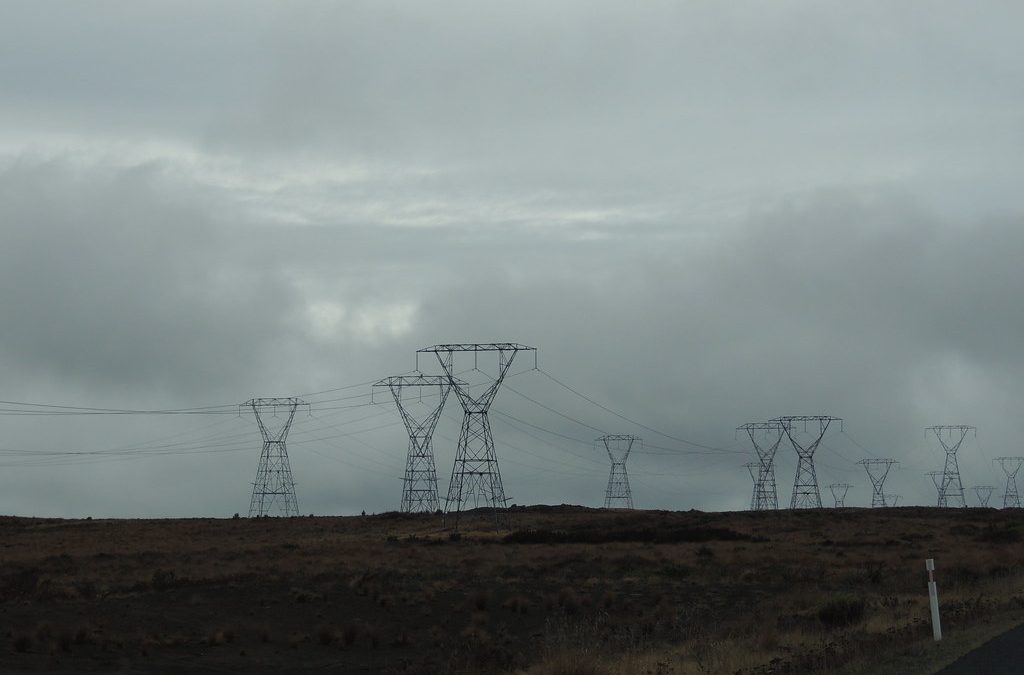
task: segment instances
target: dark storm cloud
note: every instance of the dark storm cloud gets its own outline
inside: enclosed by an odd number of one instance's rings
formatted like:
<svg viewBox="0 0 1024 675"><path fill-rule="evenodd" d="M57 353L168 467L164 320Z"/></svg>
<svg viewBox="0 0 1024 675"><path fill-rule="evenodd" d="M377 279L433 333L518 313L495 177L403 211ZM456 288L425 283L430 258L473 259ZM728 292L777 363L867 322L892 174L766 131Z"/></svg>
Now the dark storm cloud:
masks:
<svg viewBox="0 0 1024 675"><path fill-rule="evenodd" d="M855 483L849 503L864 503L866 482L854 461L872 452L904 462L889 484L912 502L933 499L924 471L939 467L942 453L921 432L927 424L966 422L981 429L961 458L966 483L996 483L990 456L1014 453L1013 421L1021 405L1021 280L1020 104L1019 7L1004 3L983 13L947 4L791 3L771 6L657 3L636 11L611 2L479 8L473 3L413 4L58 5L8 7L0 27L0 227L6 237L0 251L0 368L6 400L176 408L317 391L409 370L417 347L444 341L513 340L539 346L541 367L632 419L678 438L660 437L584 402L537 373L516 374L496 403L495 429L509 493L517 502L600 502L608 460L588 443L599 431L638 433L653 447L630 458L639 505L742 509L750 492L738 424L783 414L830 413L848 421L820 450L820 478ZM36 513L223 515L242 509L259 442L250 418L202 430L211 420L8 419L4 443L13 449L132 447L178 433L204 447L236 440L253 451L58 467L10 468L2 510ZM303 511L342 512L394 508L406 446L401 426L343 435L398 419L380 406L368 411L328 410L297 420L291 448ZM453 405L435 443L443 485L450 470L458 414ZM791 486L792 452L780 452L780 502ZM730 450L698 455L678 437ZM535 406L519 391L589 426Z"/></svg>

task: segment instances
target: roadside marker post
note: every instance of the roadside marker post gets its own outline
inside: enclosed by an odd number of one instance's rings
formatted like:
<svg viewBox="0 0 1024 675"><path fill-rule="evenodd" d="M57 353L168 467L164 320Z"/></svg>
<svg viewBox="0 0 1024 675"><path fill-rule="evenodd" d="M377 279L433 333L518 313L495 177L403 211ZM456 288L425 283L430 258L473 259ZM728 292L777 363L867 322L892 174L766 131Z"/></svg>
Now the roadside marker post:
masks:
<svg viewBox="0 0 1024 675"><path fill-rule="evenodd" d="M937 594L937 587L933 577L935 566L934 559L926 559L926 568L929 578L928 587L931 615L931 619L933 630L933 637L935 641L940 641L942 637Z"/></svg>

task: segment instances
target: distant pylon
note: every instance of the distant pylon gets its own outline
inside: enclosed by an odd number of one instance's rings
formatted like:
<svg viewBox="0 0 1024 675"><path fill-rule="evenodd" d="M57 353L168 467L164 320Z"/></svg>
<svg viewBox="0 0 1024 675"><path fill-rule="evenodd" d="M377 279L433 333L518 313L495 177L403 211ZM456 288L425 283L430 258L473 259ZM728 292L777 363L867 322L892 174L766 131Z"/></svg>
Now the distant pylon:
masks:
<svg viewBox="0 0 1024 675"><path fill-rule="evenodd" d="M758 477L760 462L749 462L743 465L747 468L753 483L753 490L750 503L750 510L756 510L756 503L758 488Z"/></svg>
<svg viewBox="0 0 1024 675"><path fill-rule="evenodd" d="M295 516L299 514L294 482L289 462L285 441L298 407L306 404L298 398L253 398L242 405L252 409L260 429L263 441L259 465L250 503L249 517L260 517L269 515L275 510L284 516Z"/></svg>
<svg viewBox="0 0 1024 675"><path fill-rule="evenodd" d="M774 510L778 508L778 503L774 464L774 459L778 448L784 436L783 428L781 422L755 422L742 425L736 429L746 431L750 438L758 457L758 470L757 475L754 479L754 490L751 510Z"/></svg>
<svg viewBox="0 0 1024 675"><path fill-rule="evenodd" d="M798 462L790 508L821 508L822 504L813 459L814 452L820 444L832 421L839 421L841 425L843 419L829 416L782 416L769 421L780 424L798 456ZM814 440L805 446L796 441L792 434L793 424L802 422L806 433L808 423L817 424L818 428L815 432Z"/></svg>
<svg viewBox="0 0 1024 675"><path fill-rule="evenodd" d="M873 487L872 502L872 507L883 507L887 506L886 496L883 491L883 485L888 473L893 465L898 464L894 459L879 459L866 459L856 462L865 468Z"/></svg>
<svg viewBox="0 0 1024 675"><path fill-rule="evenodd" d="M845 507L845 498L848 491L852 486L847 483L835 483L828 486L833 496L836 508L841 508Z"/></svg>
<svg viewBox="0 0 1024 675"><path fill-rule="evenodd" d="M988 508L990 498L995 489L995 486L986 485L981 486L975 486L972 488L978 499L980 508Z"/></svg>
<svg viewBox="0 0 1024 675"><path fill-rule="evenodd" d="M994 459L999 463L1007 478L1003 501L1003 508L1020 508L1021 505L1016 483L1016 476L1021 467L1024 462L1024 457L1000 457Z"/></svg>
<svg viewBox="0 0 1024 675"><path fill-rule="evenodd" d="M926 432L932 431L942 446L946 454L946 458L939 495L938 506L943 507L966 507L966 500L958 466L956 454L969 431L974 430L976 435L976 428L968 425L939 425L926 428ZM943 432L945 432L949 442L943 439Z"/></svg>
<svg viewBox="0 0 1024 675"><path fill-rule="evenodd" d="M386 387L390 390L408 433L409 443L400 506L400 512L436 512L440 509L437 484L436 470L431 440L450 390L449 378L445 376L429 376L418 372L411 375L394 376L385 378L375 383L373 387ZM424 419L417 419L409 411L403 397L402 390L413 386L422 393L424 387L438 388L439 399L429 414Z"/></svg>
<svg viewBox="0 0 1024 675"><path fill-rule="evenodd" d="M454 529L458 528L461 511L465 508L489 507L493 511L496 527L510 529L511 523L488 414L489 408L517 353L521 351L536 351L535 348L513 343L468 343L464 344L440 344L418 350L417 359L421 353L433 353L440 363L463 408L463 420L445 507L446 518L454 511ZM476 366L480 353L496 353L498 358L497 372L480 394L473 394L469 385L457 383L454 370L454 354L459 353L473 353L475 371L482 373Z"/></svg>
<svg viewBox="0 0 1024 675"><path fill-rule="evenodd" d="M602 442L612 463L605 497L604 508L619 508L634 509L634 504L626 470L626 461L635 443L643 443L640 438L630 435L606 435L596 440Z"/></svg>
<svg viewBox="0 0 1024 675"><path fill-rule="evenodd" d="M888 495L884 495L887 507L897 507L901 498L901 495L896 495L890 494Z"/></svg>

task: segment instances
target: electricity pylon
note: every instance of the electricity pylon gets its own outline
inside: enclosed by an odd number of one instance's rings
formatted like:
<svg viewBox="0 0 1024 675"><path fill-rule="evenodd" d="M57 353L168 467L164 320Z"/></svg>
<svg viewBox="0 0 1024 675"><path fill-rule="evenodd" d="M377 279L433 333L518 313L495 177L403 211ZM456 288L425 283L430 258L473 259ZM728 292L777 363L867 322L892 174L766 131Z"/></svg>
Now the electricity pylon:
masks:
<svg viewBox="0 0 1024 675"><path fill-rule="evenodd" d="M873 487L872 502L872 507L883 507L887 506L886 496L883 491L883 485L888 473L893 465L899 464L893 459L880 459L866 459L856 462L865 468Z"/></svg>
<svg viewBox="0 0 1024 675"><path fill-rule="evenodd" d="M760 462L749 462L742 465L747 468L753 483L753 489L750 504L750 510L756 510L756 504L758 489L758 477Z"/></svg>
<svg viewBox="0 0 1024 675"><path fill-rule="evenodd" d="M1024 457L999 457L994 459L999 463L1007 478L1003 501L1003 508L1020 508L1021 505L1016 483L1016 476L1021 467L1024 462Z"/></svg>
<svg viewBox="0 0 1024 675"><path fill-rule="evenodd" d="M751 510L773 510L778 508L778 503L774 465L774 459L778 448L784 436L782 423L775 421L771 422L755 422L742 425L736 429L747 431L758 457L758 471L754 481L754 493ZM758 443L758 436L762 438L762 442Z"/></svg>
<svg viewBox="0 0 1024 675"><path fill-rule="evenodd" d="M307 404L297 398L253 398L242 405L252 409L258 423L263 440L259 465L250 503L249 517L260 517L268 515L276 509L282 516L295 516L299 514L294 482L289 462L285 441L298 407Z"/></svg>
<svg viewBox="0 0 1024 675"><path fill-rule="evenodd" d="M958 466L956 454L969 431L974 430L976 436L976 427L965 425L938 425L926 428L926 432L932 431L942 446L946 454L946 458L939 495L939 507L966 507L966 501ZM945 432L949 442L943 439L943 432Z"/></svg>
<svg viewBox="0 0 1024 675"><path fill-rule="evenodd" d="M942 471L932 471L925 473L931 478L937 492L938 506L942 506L941 500L942 490L942 477L945 473Z"/></svg>
<svg viewBox="0 0 1024 675"><path fill-rule="evenodd" d="M467 343L463 344L440 344L418 350L417 359L421 353L433 353L440 363L464 410L463 420L445 507L446 516L454 511L454 527L457 531L461 511L471 502L476 509L482 505L492 508L496 527L509 529L511 525L488 414L489 408L517 353L521 351L536 351L535 348L513 343ZM480 353L497 353L498 361L497 372L481 393L473 395L469 385L457 382L454 371L454 356L458 353L473 353L475 371Z"/></svg>
<svg viewBox="0 0 1024 675"><path fill-rule="evenodd" d="M604 508L619 508L634 509L634 504L626 470L626 461L635 443L643 443L640 438L630 435L606 435L596 440L602 442L611 461L611 468L605 496Z"/></svg>
<svg viewBox="0 0 1024 675"><path fill-rule="evenodd" d="M884 496L886 502L886 506L893 507L897 507L902 495L895 495L889 494Z"/></svg>
<svg viewBox="0 0 1024 675"><path fill-rule="evenodd" d="M768 421L779 423L799 457L790 508L821 508L822 504L813 459L813 455L833 421L843 422L841 418L829 416L782 416ZM793 424L802 422L806 433L808 423L819 425L813 441L805 446L796 441L792 434Z"/></svg>
<svg viewBox="0 0 1024 675"><path fill-rule="evenodd" d="M387 387L392 394L409 436L407 459L400 505L400 511L405 513L422 512L432 513L440 510L439 503L436 470L431 440L450 390L450 382L447 376L424 375L418 372L411 375L391 376L376 382L372 387ZM423 388L438 388L439 399L431 411L422 419L418 419L410 413L402 394L403 390L414 386L420 393L419 400L422 401Z"/></svg>
<svg viewBox="0 0 1024 675"><path fill-rule="evenodd" d="M841 508L845 507L845 498L848 491L852 486L847 483L835 483L828 486L833 496L836 508Z"/></svg>
<svg viewBox="0 0 1024 675"><path fill-rule="evenodd" d="M988 508L990 498L995 489L995 486L985 485L980 486L975 486L972 488L978 499L980 508Z"/></svg>

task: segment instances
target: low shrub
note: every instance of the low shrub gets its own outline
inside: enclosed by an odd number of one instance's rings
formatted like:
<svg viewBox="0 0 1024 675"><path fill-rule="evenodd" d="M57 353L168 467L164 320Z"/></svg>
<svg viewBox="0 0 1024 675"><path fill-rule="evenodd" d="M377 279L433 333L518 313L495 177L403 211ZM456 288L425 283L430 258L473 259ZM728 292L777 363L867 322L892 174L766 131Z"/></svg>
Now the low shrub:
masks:
<svg viewBox="0 0 1024 675"><path fill-rule="evenodd" d="M829 628L840 628L856 623L863 619L865 612L865 601L861 598L850 596L840 596L831 599L819 608L817 615L820 622Z"/></svg>
<svg viewBox="0 0 1024 675"><path fill-rule="evenodd" d="M675 526L677 527L600 529L592 528L571 530L553 529L537 529L517 530L505 536L503 542L511 544L557 544L580 543L588 544L640 542L661 544L680 543L700 543L714 541L744 541L763 542L768 540L759 537L755 537L727 528L704 526L693 527Z"/></svg>
<svg viewBox="0 0 1024 675"><path fill-rule="evenodd" d="M348 647L352 646L358 637L360 630L358 625L354 624L346 624L341 631L341 639L343 646Z"/></svg>
<svg viewBox="0 0 1024 675"><path fill-rule="evenodd" d="M981 531L975 538L975 540L982 543L1003 544L1019 543L1022 539L1021 532L1017 529L1009 526L1001 528L992 526L988 526Z"/></svg>
<svg viewBox="0 0 1024 675"><path fill-rule="evenodd" d="M25 653L31 650L33 643L33 638L31 634L25 633L21 633L14 636L14 647L16 652L21 653Z"/></svg>
<svg viewBox="0 0 1024 675"><path fill-rule="evenodd" d="M154 589L160 591L166 590L172 587L175 583L176 579L176 573L172 570L158 569L153 572L151 579L151 584Z"/></svg>

